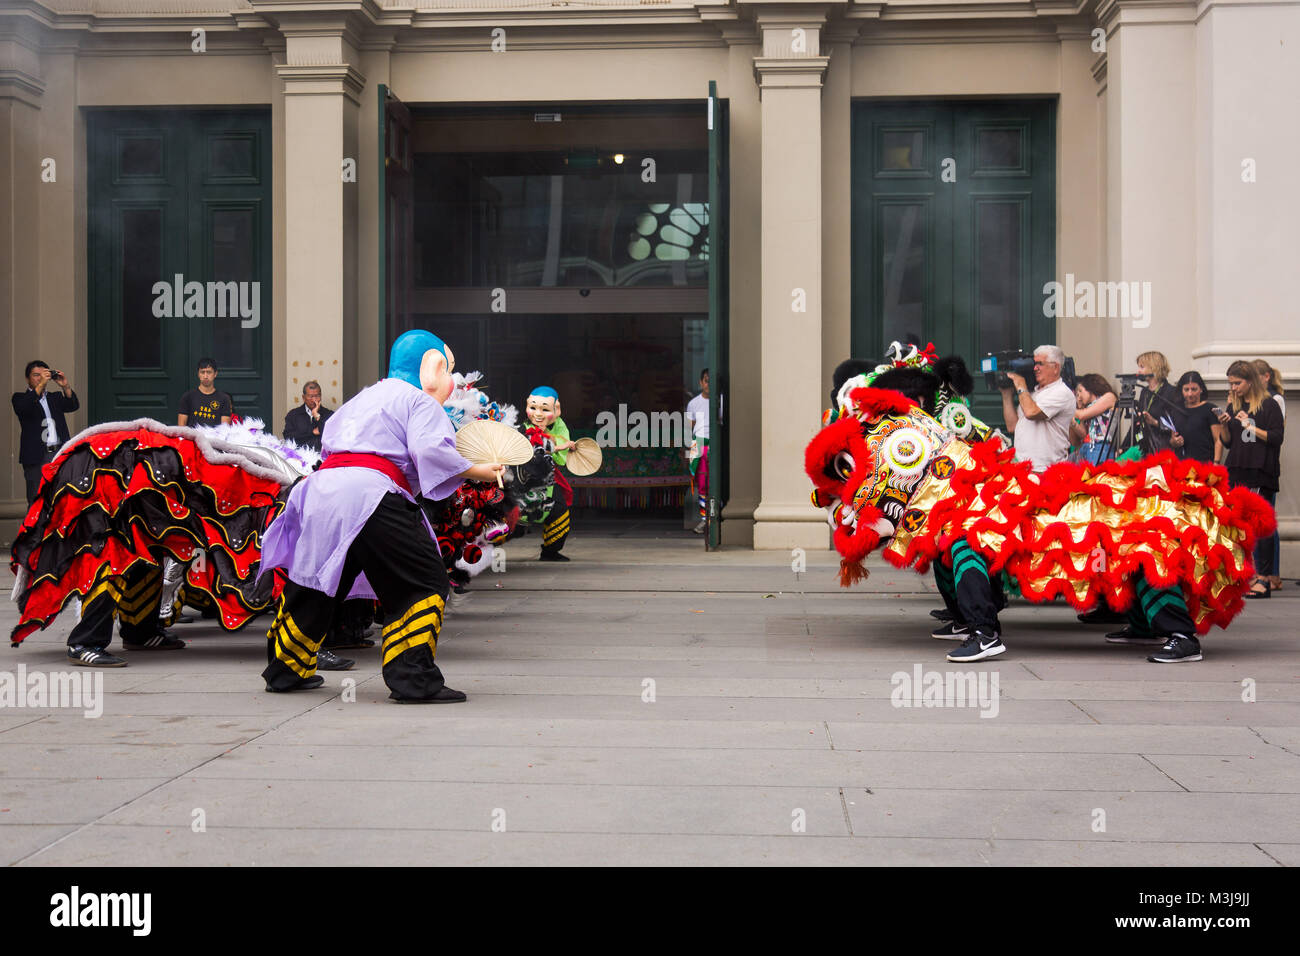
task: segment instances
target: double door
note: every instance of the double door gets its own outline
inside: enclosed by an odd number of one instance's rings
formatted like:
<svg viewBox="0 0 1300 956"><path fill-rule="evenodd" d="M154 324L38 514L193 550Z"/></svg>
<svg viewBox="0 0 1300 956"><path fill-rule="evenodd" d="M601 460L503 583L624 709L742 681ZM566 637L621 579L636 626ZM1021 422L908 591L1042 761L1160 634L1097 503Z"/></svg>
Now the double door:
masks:
<svg viewBox="0 0 1300 956"><path fill-rule="evenodd" d="M181 394L197 386L196 365L201 358L212 358L219 369L216 388L231 394L236 414L271 422L271 143L269 110L159 110L88 110L90 418L93 422L153 418L174 425Z"/></svg>
<svg viewBox="0 0 1300 956"><path fill-rule="evenodd" d="M1015 101L865 101L853 105L853 355L865 358L879 357L890 343L914 336L923 344L932 340L940 354L960 354L975 373L984 354L1018 347L1026 350L1055 341L1055 321L1044 314L1043 286L1055 278L1055 100ZM1000 401L977 377L975 412L992 424L1000 423Z"/></svg>

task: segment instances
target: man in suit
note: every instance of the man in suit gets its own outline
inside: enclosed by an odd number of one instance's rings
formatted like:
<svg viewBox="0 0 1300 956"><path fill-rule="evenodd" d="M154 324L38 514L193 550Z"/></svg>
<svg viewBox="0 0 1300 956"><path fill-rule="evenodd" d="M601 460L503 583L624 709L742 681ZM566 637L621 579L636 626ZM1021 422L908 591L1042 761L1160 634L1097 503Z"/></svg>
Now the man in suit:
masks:
<svg viewBox="0 0 1300 956"><path fill-rule="evenodd" d="M52 460L60 447L69 440L70 435L64 414L79 410L79 401L63 372L51 369L45 362L34 360L27 363L25 374L28 384L26 391L13 393L11 402L21 428L19 460L23 467L28 505L35 501L41 480L41 471L44 465Z"/></svg>
<svg viewBox="0 0 1300 956"><path fill-rule="evenodd" d="M314 449L319 452L321 448L321 438L326 421L333 412L321 405L321 387L316 381L310 381L303 386L303 403L288 412L285 419L283 434L285 439Z"/></svg>

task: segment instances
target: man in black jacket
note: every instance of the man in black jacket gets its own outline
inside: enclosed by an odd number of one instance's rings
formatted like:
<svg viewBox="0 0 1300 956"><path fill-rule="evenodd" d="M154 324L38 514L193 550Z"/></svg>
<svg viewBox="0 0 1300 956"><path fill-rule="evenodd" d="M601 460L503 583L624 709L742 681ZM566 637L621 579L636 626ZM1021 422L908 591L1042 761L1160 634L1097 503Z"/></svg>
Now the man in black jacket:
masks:
<svg viewBox="0 0 1300 956"><path fill-rule="evenodd" d="M26 484L27 501L29 505L35 500L40 483L42 467L53 459L57 451L70 437L64 414L79 410L79 401L63 372L51 369L42 361L34 360L27 363L25 374L28 384L26 391L13 393L11 402L21 428L19 460L23 467Z"/></svg>
<svg viewBox="0 0 1300 956"><path fill-rule="evenodd" d="M286 415L283 434L285 439L314 449L319 452L321 448L321 438L325 424L333 411L321 405L321 387L316 381L310 381L303 387L303 404L289 411Z"/></svg>

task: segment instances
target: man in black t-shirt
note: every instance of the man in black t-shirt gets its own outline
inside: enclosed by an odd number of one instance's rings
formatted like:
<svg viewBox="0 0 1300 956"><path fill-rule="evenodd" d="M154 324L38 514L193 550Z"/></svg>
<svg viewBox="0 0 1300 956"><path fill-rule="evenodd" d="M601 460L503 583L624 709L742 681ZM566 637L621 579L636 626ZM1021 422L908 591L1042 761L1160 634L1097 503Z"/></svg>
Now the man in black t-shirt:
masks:
<svg viewBox="0 0 1300 956"><path fill-rule="evenodd" d="M211 426L230 423L233 412L233 404L230 396L226 393L216 390L214 385L217 369L212 358L204 358L199 361L197 368L199 387L185 393L181 398L178 417L178 425Z"/></svg>

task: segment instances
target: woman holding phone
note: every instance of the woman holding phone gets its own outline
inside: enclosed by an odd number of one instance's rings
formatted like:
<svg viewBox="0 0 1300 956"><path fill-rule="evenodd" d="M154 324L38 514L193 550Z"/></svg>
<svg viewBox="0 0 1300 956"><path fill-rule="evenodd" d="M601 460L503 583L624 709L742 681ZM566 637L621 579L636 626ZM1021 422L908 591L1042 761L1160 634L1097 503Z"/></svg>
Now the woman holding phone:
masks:
<svg viewBox="0 0 1300 956"><path fill-rule="evenodd" d="M1222 428L1218 419L1219 410L1206 401L1207 389L1204 380L1197 371L1189 371L1180 378L1178 384L1182 394L1185 411L1180 428L1171 435L1171 446L1179 458L1212 463L1220 459L1223 439Z"/></svg>
<svg viewBox="0 0 1300 956"><path fill-rule="evenodd" d="M1219 413L1219 423L1225 427L1227 452L1224 461L1231 485L1248 487L1273 505L1279 486L1280 464L1280 449L1284 436L1284 420L1279 406L1271 397L1253 362L1235 361L1227 369L1229 392L1228 409ZM1246 598L1268 598L1270 593L1269 579L1275 570L1272 537L1258 542L1255 549L1256 577Z"/></svg>

